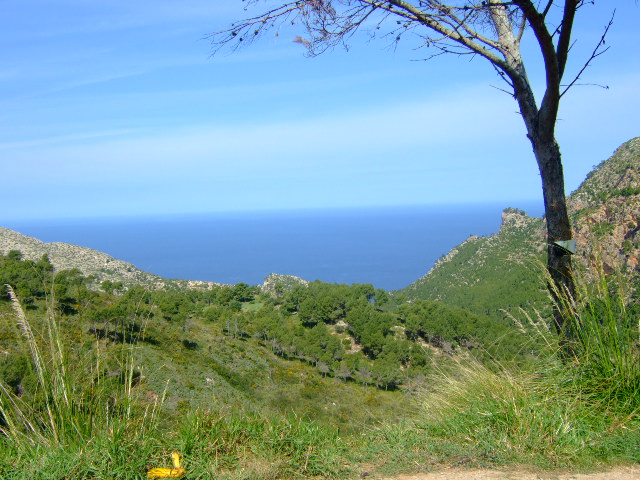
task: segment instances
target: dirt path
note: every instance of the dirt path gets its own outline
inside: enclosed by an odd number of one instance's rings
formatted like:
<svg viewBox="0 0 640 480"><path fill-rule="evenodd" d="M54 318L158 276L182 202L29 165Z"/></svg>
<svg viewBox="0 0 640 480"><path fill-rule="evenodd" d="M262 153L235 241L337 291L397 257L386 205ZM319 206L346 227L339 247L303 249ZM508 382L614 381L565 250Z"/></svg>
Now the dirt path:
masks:
<svg viewBox="0 0 640 480"><path fill-rule="evenodd" d="M511 469L499 470L473 470L447 469L423 474L405 475L401 475L384 479L385 480L640 480L640 466L635 466L631 467L620 467L615 469L602 472L581 474L561 472L536 472L524 470L515 470Z"/></svg>

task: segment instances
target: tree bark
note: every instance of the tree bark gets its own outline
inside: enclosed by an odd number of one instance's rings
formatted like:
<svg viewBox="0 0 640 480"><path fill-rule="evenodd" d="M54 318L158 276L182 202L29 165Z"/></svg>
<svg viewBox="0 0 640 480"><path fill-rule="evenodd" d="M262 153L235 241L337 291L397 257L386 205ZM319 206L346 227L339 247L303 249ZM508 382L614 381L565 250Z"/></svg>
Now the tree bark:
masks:
<svg viewBox="0 0 640 480"><path fill-rule="evenodd" d="M573 235L569 219L564 190L564 178L559 145L553 136L548 140L530 136L534 152L542 179L542 183L547 230L547 267L550 278L549 289L554 301L554 323L557 331L564 341L572 341L571 324L566 322L569 308L567 300L573 299L575 292L575 286L572 268L571 253L554 242L571 240Z"/></svg>
<svg viewBox="0 0 640 480"><path fill-rule="evenodd" d="M575 286L570 252L554 242L573 240L573 235L566 206L564 176L560 149L555 137L555 125L559 96L549 92L550 88L547 88L542 108L538 109L533 92L527 77L526 71L519 56L514 56L511 66L513 72L510 76L514 89L514 94L531 143L541 176L547 229L547 266L549 277L548 287L553 300L553 319L555 328L563 343L569 344L573 337L571 323L565 322L569 315L568 300L573 299L575 294Z"/></svg>

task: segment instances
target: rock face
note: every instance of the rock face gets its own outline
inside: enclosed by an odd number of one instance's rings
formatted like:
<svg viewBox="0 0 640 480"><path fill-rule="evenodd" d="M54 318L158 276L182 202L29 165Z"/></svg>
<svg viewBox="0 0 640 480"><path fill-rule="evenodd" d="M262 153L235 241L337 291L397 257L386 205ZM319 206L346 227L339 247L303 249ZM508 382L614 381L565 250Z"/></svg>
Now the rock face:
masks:
<svg viewBox="0 0 640 480"><path fill-rule="evenodd" d="M581 185L569 198L569 206L573 222L578 252L578 259L586 266L601 265L605 273L620 272L628 276L635 281L640 277L639 267L640 259L640 136L625 143L616 150L611 158L596 166Z"/></svg>
<svg viewBox="0 0 640 480"><path fill-rule="evenodd" d="M517 209L511 208L507 208L502 212L501 219L501 229L506 228L521 228L526 227L530 223L530 219L524 211Z"/></svg>
<svg viewBox="0 0 640 480"><path fill-rule="evenodd" d="M58 242L47 243L5 228L0 228L0 252L5 254L12 250L17 250L21 251L25 259L38 260L44 255L48 256L56 271L76 268L86 276L95 276L97 284L105 280L109 280L113 282L121 282L126 286L143 285L153 289L158 289L174 287L203 288L210 288L218 284L210 282L179 280L169 280L147 272L137 269L133 264L118 260L104 253L92 249Z"/></svg>

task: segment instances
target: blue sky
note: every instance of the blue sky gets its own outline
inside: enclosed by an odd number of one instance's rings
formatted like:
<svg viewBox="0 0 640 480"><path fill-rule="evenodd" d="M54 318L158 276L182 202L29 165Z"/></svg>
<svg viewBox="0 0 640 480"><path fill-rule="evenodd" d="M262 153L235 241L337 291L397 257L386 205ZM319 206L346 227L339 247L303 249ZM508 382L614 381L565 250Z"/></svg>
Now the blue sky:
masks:
<svg viewBox="0 0 640 480"><path fill-rule="evenodd" d="M422 62L428 54L407 41L394 50L384 41L369 42L365 35L355 37L350 51L336 50L310 60L293 40L298 32L286 29L238 53L214 56L205 35L245 15L242 1L191 0L173 1L0 0L0 163L2 178L0 222L21 219L280 209L495 202L508 206L540 199L540 179L514 101L491 85L502 86L489 65L479 59L444 57ZM563 101L557 133L564 156L567 192L576 188L593 165L608 157L619 144L640 134L639 4L633 1L601 2L581 10L577 23L571 68L575 70L593 48L615 4L618 13L607 42L611 49L586 72L583 82L609 85L608 90L593 86L576 87ZM534 83L541 73L529 66Z"/></svg>

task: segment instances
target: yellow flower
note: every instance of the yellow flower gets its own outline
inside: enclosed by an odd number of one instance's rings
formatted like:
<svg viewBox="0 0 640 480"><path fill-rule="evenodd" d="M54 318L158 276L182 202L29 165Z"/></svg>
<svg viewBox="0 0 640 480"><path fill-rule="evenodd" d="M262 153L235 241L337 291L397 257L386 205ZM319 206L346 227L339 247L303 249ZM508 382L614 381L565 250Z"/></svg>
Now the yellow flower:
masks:
<svg viewBox="0 0 640 480"><path fill-rule="evenodd" d="M180 467L180 458L179 453L173 452L171 455L173 463L174 468L156 468L152 469L147 472L148 479L175 479L180 478L186 474L186 470Z"/></svg>

